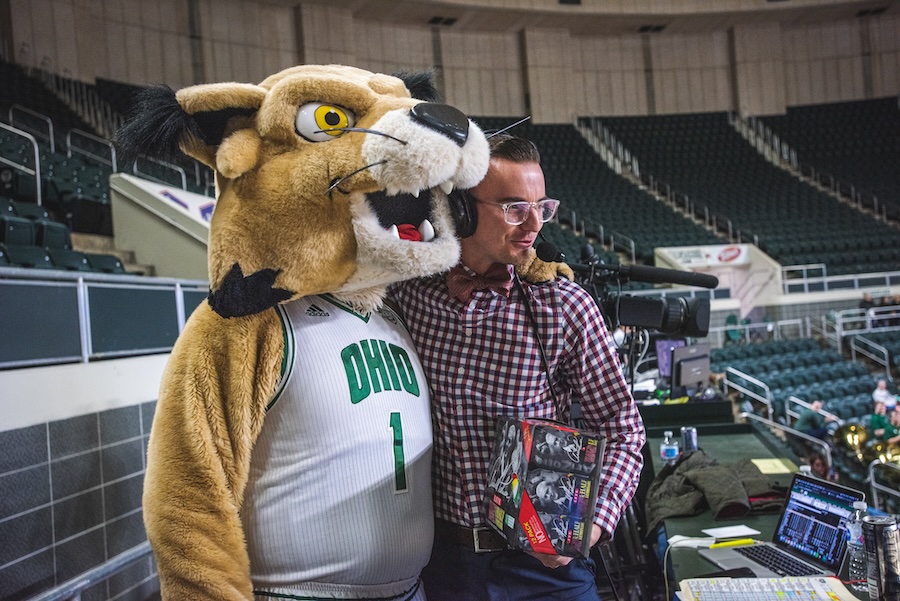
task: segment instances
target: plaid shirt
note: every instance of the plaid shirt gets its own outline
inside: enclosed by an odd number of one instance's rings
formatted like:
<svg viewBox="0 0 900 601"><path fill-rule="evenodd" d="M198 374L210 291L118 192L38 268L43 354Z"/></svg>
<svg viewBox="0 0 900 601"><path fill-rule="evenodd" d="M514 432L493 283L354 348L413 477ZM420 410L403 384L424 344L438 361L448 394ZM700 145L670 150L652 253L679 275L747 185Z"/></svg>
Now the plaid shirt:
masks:
<svg viewBox="0 0 900 601"><path fill-rule="evenodd" d="M520 290L514 285L509 298L484 290L476 290L467 305L448 295L445 274L403 282L392 287L390 297L401 306L431 388L434 426L433 485L436 517L469 527L484 527L483 498L498 416L560 419L568 423L572 398L580 400L586 430L607 436L607 447L594 522L610 536L637 488L643 461L640 451L646 439L643 423L626 384L608 331L595 301L581 286L563 279L540 285L523 284L546 352L555 391L565 414L557 416L532 325L526 315Z"/></svg>

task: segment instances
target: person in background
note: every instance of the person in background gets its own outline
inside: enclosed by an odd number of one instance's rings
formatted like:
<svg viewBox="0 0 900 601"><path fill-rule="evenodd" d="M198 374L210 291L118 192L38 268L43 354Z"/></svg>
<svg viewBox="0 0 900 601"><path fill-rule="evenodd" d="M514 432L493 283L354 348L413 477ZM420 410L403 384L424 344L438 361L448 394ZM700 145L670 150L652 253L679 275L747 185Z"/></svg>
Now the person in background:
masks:
<svg viewBox="0 0 900 601"><path fill-rule="evenodd" d="M433 485L436 518L435 546L422 578L429 601L512 601L528 599L598 601L593 560L509 550L504 539L486 524L483 496L499 417L556 419L568 423L574 402L580 404L585 430L605 436L607 443L590 543L611 541L618 521L637 488L643 461L640 451L647 437L602 315L592 296L575 283L559 278L537 285L519 279L514 268L534 259L533 245L543 224L554 216L559 202L547 197L538 149L528 140L503 134L490 137L491 161L486 177L463 198L474 215L474 232L469 237L461 226L461 262L448 273L393 285L389 295L402 309L431 387L434 426Z"/></svg>
<svg viewBox="0 0 900 601"><path fill-rule="evenodd" d="M893 411L896 406L896 396L888 388L886 379L882 378L877 381L875 389L872 394L873 401L880 401L884 403L885 407L888 412Z"/></svg>
<svg viewBox="0 0 900 601"><path fill-rule="evenodd" d="M876 304L870 293L864 293L862 299L859 303L859 308L865 310L871 309L872 307L876 306Z"/></svg>
<svg viewBox="0 0 900 601"><path fill-rule="evenodd" d="M874 438L884 440L886 428L890 426L890 418L886 410L886 406L884 402L877 399L874 404L873 414L871 415L870 424L870 428Z"/></svg>
<svg viewBox="0 0 900 601"><path fill-rule="evenodd" d="M884 441L889 445L893 445L900 444L900 407L899 407L890 413L889 422L885 427L880 439Z"/></svg>
<svg viewBox="0 0 900 601"><path fill-rule="evenodd" d="M828 435L826 423L836 421L832 415L825 416L819 413L823 406L822 401L817 399L812 402L809 408L804 409L794 426L795 429L802 432L820 439L826 439Z"/></svg>
<svg viewBox="0 0 900 601"><path fill-rule="evenodd" d="M807 456L807 464L810 466L812 474L821 479L832 481L837 481L837 474L828 463L824 455L818 452L814 451Z"/></svg>

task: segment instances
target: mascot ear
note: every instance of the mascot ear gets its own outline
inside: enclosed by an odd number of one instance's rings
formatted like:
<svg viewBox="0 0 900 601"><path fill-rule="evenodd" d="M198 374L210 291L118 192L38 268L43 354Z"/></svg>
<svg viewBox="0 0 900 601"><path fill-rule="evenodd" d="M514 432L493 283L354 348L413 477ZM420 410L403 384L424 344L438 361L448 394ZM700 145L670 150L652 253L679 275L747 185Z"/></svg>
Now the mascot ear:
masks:
<svg viewBox="0 0 900 601"><path fill-rule="evenodd" d="M393 75L402 80L413 98L428 102L433 102L439 100L439 95L434 85L434 75L432 71L423 71L419 72L400 72Z"/></svg>
<svg viewBox="0 0 900 601"><path fill-rule="evenodd" d="M128 121L114 136L114 141L126 165L141 155L167 160L175 159L182 153L192 157L215 169L215 151L230 131L230 123L235 117L249 118L259 109L267 90L251 84L228 83L192 86L176 92L166 86L152 86L140 92L135 98L135 103Z"/></svg>

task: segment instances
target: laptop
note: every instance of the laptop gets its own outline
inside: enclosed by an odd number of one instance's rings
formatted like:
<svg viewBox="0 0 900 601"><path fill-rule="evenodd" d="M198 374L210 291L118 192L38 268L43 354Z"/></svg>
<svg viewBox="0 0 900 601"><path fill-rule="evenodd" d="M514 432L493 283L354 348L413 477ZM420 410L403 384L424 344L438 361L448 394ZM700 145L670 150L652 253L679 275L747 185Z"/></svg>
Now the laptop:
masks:
<svg viewBox="0 0 900 601"><path fill-rule="evenodd" d="M725 570L749 567L758 578L779 578L787 576L804 576L835 575L839 571L846 548L845 523L852 514L854 501L866 500L863 492L810 476L798 473L794 477L774 534L772 542L760 542L746 546L699 550L700 555Z"/></svg>

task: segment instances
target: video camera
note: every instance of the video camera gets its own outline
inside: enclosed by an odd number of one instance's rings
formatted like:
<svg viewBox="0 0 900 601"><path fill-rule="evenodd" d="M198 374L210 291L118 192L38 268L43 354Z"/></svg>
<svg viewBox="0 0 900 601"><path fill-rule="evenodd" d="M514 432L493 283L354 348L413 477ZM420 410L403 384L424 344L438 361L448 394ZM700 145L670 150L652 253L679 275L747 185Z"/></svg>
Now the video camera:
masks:
<svg viewBox="0 0 900 601"><path fill-rule="evenodd" d="M595 252L591 244L585 244L581 249L581 263L566 263L575 272L575 281L590 291L609 321L610 330L619 325L657 330L663 333L681 336L704 337L708 334L710 317L710 300L706 298L665 297L658 298L608 293L610 283L622 284L629 281L681 284L714 289L718 284L717 277L704 274L638 265L606 265ZM549 242L543 241L536 246L537 258L550 262L565 261L565 255Z"/></svg>

